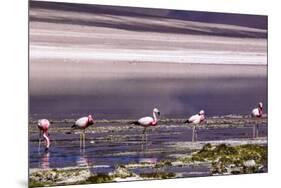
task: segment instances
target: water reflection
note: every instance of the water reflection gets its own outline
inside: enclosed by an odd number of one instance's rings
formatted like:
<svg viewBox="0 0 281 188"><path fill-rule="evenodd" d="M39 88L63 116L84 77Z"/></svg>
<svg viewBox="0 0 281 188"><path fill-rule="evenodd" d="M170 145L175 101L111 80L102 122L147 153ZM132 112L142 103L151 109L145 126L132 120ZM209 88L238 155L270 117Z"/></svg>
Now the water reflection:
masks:
<svg viewBox="0 0 281 188"><path fill-rule="evenodd" d="M141 152L144 153L147 151L147 143L142 142L141 145Z"/></svg>
<svg viewBox="0 0 281 188"><path fill-rule="evenodd" d="M138 162L140 163L151 164L156 164L157 162L157 158L140 158Z"/></svg>
<svg viewBox="0 0 281 188"><path fill-rule="evenodd" d="M48 152L44 152L41 156L40 158L39 167L43 169L49 169L50 167L50 153Z"/></svg>
<svg viewBox="0 0 281 188"><path fill-rule="evenodd" d="M123 135L129 138L133 142L118 142L112 143L102 142L96 142L95 147L87 147L83 152L75 142L68 142L73 137L66 138L63 133L54 134L54 139L56 139L57 144L53 146L49 152L37 152L37 135L33 134L30 143L30 168L36 168L45 169L52 168L73 167L88 168L96 172L106 172L116 165L135 163L147 163L152 164L163 160L167 160L174 155L189 154L190 150L187 146L188 146L191 139L192 129L178 125L162 125L157 128L157 133L149 134L149 138L147 143L142 143L139 135L135 136L135 131L122 132ZM245 126L222 128L204 128L200 129L200 141L204 142L209 141L219 141L237 139L237 142L246 142L252 135L252 128L250 119L245 118L241 119L239 118L232 120L235 125L244 122ZM260 121L260 132L261 136L266 137L267 135L266 119ZM226 119L217 118L210 121L210 125L215 125L217 122L223 125L228 125L228 121L220 123ZM100 137L105 135L108 133L99 133ZM261 138L261 143L265 142L267 141ZM171 133L166 133L171 130L174 131ZM65 145L67 141L69 145ZM98 133L95 133L94 138ZM181 148L181 143L183 144Z"/></svg>
<svg viewBox="0 0 281 188"><path fill-rule="evenodd" d="M88 157L85 153L85 151L81 151L80 153L81 154L77 156L76 161L76 165L79 167L89 167L91 165L90 161Z"/></svg>

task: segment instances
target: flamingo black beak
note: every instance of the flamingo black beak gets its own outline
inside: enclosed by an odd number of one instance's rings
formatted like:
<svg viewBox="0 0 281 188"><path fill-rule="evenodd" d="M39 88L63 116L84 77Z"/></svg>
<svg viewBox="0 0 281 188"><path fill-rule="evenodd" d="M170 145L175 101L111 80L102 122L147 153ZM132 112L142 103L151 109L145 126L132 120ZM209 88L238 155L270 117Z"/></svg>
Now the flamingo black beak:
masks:
<svg viewBox="0 0 281 188"><path fill-rule="evenodd" d="M157 113L160 117L160 112L158 112Z"/></svg>

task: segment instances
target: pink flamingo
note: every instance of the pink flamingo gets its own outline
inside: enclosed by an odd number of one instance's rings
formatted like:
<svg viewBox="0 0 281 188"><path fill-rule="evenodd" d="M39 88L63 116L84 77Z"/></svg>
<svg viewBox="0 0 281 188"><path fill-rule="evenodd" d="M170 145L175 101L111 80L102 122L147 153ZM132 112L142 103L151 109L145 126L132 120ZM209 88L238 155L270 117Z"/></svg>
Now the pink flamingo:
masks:
<svg viewBox="0 0 281 188"><path fill-rule="evenodd" d="M263 114L263 103L261 102L259 102L258 107L253 109L251 115L252 117L257 118L261 118ZM259 128L257 122L253 125L253 138L258 137L259 132Z"/></svg>
<svg viewBox="0 0 281 188"><path fill-rule="evenodd" d="M192 115L189 119L184 122L185 123L192 123L193 125L192 137L192 141L193 143L196 139L197 142L197 134L196 125L199 124L200 124L205 121L205 114L204 110L201 110L198 114L194 115Z"/></svg>
<svg viewBox="0 0 281 188"><path fill-rule="evenodd" d="M49 120L45 119L42 119L38 120L38 125L37 123L39 130L39 147L40 149L41 142L42 132L43 134L43 138L45 139L46 147L45 149L47 152L50 146L50 140L48 136L49 136L48 132L49 126L50 128L50 124Z"/></svg>
<svg viewBox="0 0 281 188"><path fill-rule="evenodd" d="M85 129L91 125L95 124L94 123L94 120L92 116L93 115L89 115L86 117L82 117L77 120L76 121L72 126L72 132L75 129L79 129L81 130L80 137L80 148L82 148L82 144L84 149L85 145Z"/></svg>
<svg viewBox="0 0 281 188"><path fill-rule="evenodd" d="M156 108L154 108L153 111L153 117L144 117L139 119L139 120L132 122L130 123L132 124L139 125L143 127L144 129L142 135L142 140L144 140L144 135L146 136L146 140L147 140L146 129L151 126L156 126L158 121L157 116L157 115L160 116L160 111Z"/></svg>

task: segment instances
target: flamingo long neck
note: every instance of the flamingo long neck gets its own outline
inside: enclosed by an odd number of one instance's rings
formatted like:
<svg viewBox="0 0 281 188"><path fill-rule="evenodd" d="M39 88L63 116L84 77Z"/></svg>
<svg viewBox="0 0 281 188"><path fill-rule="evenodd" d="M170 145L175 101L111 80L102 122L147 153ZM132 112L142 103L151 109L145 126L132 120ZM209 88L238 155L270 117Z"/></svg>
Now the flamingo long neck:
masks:
<svg viewBox="0 0 281 188"><path fill-rule="evenodd" d="M43 136L46 141L46 148L49 148L50 146L50 140L48 136L47 135L47 131L44 131Z"/></svg>
<svg viewBox="0 0 281 188"><path fill-rule="evenodd" d="M200 122L203 122L205 120L205 116L201 114L200 117Z"/></svg>
<svg viewBox="0 0 281 188"><path fill-rule="evenodd" d="M153 117L155 125L156 124L158 120L156 115L154 111L153 113Z"/></svg>
<svg viewBox="0 0 281 188"><path fill-rule="evenodd" d="M93 118L92 117L88 117L88 120L87 120L85 128L86 128L91 125L93 124Z"/></svg>
<svg viewBox="0 0 281 188"><path fill-rule="evenodd" d="M262 113L262 108L260 107L258 108L259 116L263 116L262 115L263 111Z"/></svg>

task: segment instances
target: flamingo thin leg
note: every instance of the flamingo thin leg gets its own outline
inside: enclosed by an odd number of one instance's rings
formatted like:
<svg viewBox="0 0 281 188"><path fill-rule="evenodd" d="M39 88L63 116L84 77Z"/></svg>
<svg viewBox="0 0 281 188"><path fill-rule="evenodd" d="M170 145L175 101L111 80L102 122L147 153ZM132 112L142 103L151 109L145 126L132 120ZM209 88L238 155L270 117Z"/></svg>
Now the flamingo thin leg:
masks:
<svg viewBox="0 0 281 188"><path fill-rule="evenodd" d="M82 147L82 133L80 133L80 150Z"/></svg>
<svg viewBox="0 0 281 188"><path fill-rule="evenodd" d="M145 132L145 142L147 145L147 132Z"/></svg>
<svg viewBox="0 0 281 188"><path fill-rule="evenodd" d="M143 131L142 140L143 144L145 140L144 140L146 137L146 126Z"/></svg>
<svg viewBox="0 0 281 188"><path fill-rule="evenodd" d="M253 127L253 138L255 138L256 134L256 124L254 124Z"/></svg>
<svg viewBox="0 0 281 188"><path fill-rule="evenodd" d="M39 135L38 146L38 150L40 150L41 146L41 131L40 129Z"/></svg>
<svg viewBox="0 0 281 188"><path fill-rule="evenodd" d="M85 131L83 131L83 148L85 148Z"/></svg>
<svg viewBox="0 0 281 188"><path fill-rule="evenodd" d="M195 126L193 124L192 133L192 142L194 142L195 136Z"/></svg>
<svg viewBox="0 0 281 188"><path fill-rule="evenodd" d="M197 136L198 136L197 132L197 128L195 126L195 141L197 141Z"/></svg>

